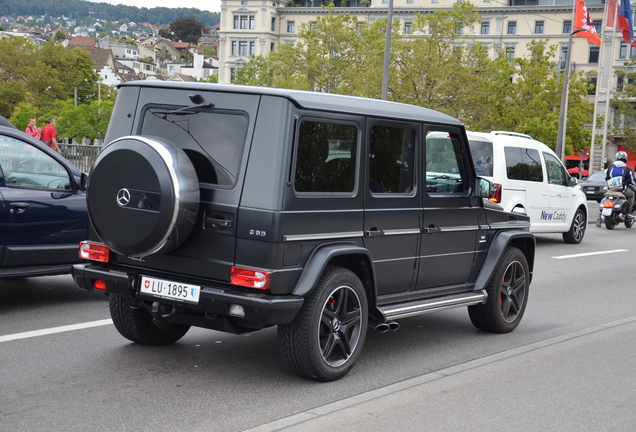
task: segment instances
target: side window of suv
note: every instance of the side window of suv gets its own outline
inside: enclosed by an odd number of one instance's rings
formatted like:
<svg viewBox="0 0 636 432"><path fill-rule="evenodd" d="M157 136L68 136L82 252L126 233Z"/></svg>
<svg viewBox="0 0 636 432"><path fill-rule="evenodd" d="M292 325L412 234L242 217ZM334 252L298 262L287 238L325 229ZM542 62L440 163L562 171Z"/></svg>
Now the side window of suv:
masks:
<svg viewBox="0 0 636 432"><path fill-rule="evenodd" d="M357 154L357 127L350 124L343 124L317 120L303 120L300 124L299 129L294 181L294 187L297 192L345 192L350 193L355 190L355 181Z"/></svg>
<svg viewBox="0 0 636 432"><path fill-rule="evenodd" d="M544 153L544 157L545 159L548 179L548 183L553 184L567 186L568 184L567 179L563 165L554 157L548 153Z"/></svg>
<svg viewBox="0 0 636 432"><path fill-rule="evenodd" d="M369 140L370 144L369 181L370 192L374 194L383 193L391 193L408 194L413 191L414 173L414 153L415 135L414 130L405 127L376 125L371 128Z"/></svg>
<svg viewBox="0 0 636 432"><path fill-rule="evenodd" d="M542 167L538 150L515 147L505 147L504 150L506 162L506 170L508 179L528 181L541 182L543 181L543 176Z"/></svg>
<svg viewBox="0 0 636 432"><path fill-rule="evenodd" d="M426 185L428 194L463 194L468 190L467 177L465 170L465 163L459 140L449 132L441 131L433 131L426 134Z"/></svg>

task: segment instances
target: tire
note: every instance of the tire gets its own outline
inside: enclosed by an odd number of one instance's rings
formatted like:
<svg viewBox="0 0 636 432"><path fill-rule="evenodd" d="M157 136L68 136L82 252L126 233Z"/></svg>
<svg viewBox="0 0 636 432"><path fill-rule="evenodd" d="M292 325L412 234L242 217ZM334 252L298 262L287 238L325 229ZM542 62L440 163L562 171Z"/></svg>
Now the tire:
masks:
<svg viewBox="0 0 636 432"><path fill-rule="evenodd" d="M530 278L529 267L525 256L518 248L510 247L504 254L497 267L487 287L488 298L485 304L476 305L468 307L469 316L474 326L482 330L497 333L505 333L513 331L519 324L524 314L528 299Z"/></svg>
<svg viewBox="0 0 636 432"><path fill-rule="evenodd" d="M114 324L119 333L126 338L134 342L145 345L156 346L172 344L180 339L186 334L190 327L187 325L155 320L147 310L142 307L134 309L130 307L134 299L115 295L109 295L109 302L110 312Z"/></svg>
<svg viewBox="0 0 636 432"><path fill-rule="evenodd" d="M331 266L325 272L313 292L306 298L302 308L293 321L287 325L278 325L278 337L280 352L286 364L301 376L318 381L332 381L342 378L352 369L359 357L365 341L368 323L368 310L366 293L358 277L352 272L346 269Z"/></svg>
<svg viewBox="0 0 636 432"><path fill-rule="evenodd" d="M608 230L612 230L615 228L616 224L614 218L614 214L610 215L612 216L607 216L603 219L605 220L605 225Z"/></svg>
<svg viewBox="0 0 636 432"><path fill-rule="evenodd" d="M566 243L573 244L579 244L583 239L586 229L587 222L585 213L581 209L577 209L574 216L570 229L568 232L563 233L563 239Z"/></svg>
<svg viewBox="0 0 636 432"><path fill-rule="evenodd" d="M141 258L158 253L165 253L178 247L189 235L198 214L200 196L198 177L191 161L183 150L159 139L136 136L128 136L116 140L105 147L96 160L91 170L87 195L87 206L91 224L99 238L111 249L118 253L131 258Z"/></svg>
<svg viewBox="0 0 636 432"><path fill-rule="evenodd" d="M624 223L625 227L627 228L631 228L633 226L634 220L632 219L626 219Z"/></svg>

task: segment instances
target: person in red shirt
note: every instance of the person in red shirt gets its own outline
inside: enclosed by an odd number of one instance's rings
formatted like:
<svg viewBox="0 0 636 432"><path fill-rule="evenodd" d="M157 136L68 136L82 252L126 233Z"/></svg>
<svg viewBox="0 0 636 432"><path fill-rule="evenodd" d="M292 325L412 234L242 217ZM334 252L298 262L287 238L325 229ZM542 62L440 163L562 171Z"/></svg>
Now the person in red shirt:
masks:
<svg viewBox="0 0 636 432"><path fill-rule="evenodd" d="M36 124L36 118L33 117L29 119L29 123L26 129L25 130L26 133L36 139L40 140L41 134L42 129L37 127Z"/></svg>
<svg viewBox="0 0 636 432"><path fill-rule="evenodd" d="M56 138L57 134L54 126L56 121L54 118L50 117L46 119L47 125L42 129L41 140L59 153L61 154L61 150L57 142Z"/></svg>

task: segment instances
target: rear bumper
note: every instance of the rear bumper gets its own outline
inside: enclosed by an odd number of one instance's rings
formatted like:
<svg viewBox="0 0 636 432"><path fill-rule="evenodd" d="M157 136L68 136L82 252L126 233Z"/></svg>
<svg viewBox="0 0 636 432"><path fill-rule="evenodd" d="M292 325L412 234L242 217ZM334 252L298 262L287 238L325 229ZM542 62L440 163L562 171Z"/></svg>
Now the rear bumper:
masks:
<svg viewBox="0 0 636 432"><path fill-rule="evenodd" d="M255 323L260 327L290 323L299 311L303 303L303 298L295 296L276 296L250 291L245 291L221 286L207 285L202 285L199 304L187 304L172 300L154 297L138 293L137 283L140 277L139 273L117 270L92 264L77 264L72 267L72 275L78 287L83 290L102 292L112 295L118 295L147 301L179 306L180 313L196 316L225 317L236 318L229 315L230 305L238 305L243 307L245 315L242 319ZM92 286L95 279L105 282L106 290L97 290Z"/></svg>

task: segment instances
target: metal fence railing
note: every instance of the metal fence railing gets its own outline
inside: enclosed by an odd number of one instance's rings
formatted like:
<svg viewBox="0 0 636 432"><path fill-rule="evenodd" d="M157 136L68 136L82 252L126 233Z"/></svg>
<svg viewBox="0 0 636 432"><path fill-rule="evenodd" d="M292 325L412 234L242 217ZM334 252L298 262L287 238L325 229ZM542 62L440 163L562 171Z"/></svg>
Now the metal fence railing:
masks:
<svg viewBox="0 0 636 432"><path fill-rule="evenodd" d="M101 145L68 144L63 143L59 143L60 148L63 156L76 166L80 171L88 173L90 170L92 165L102 148Z"/></svg>

